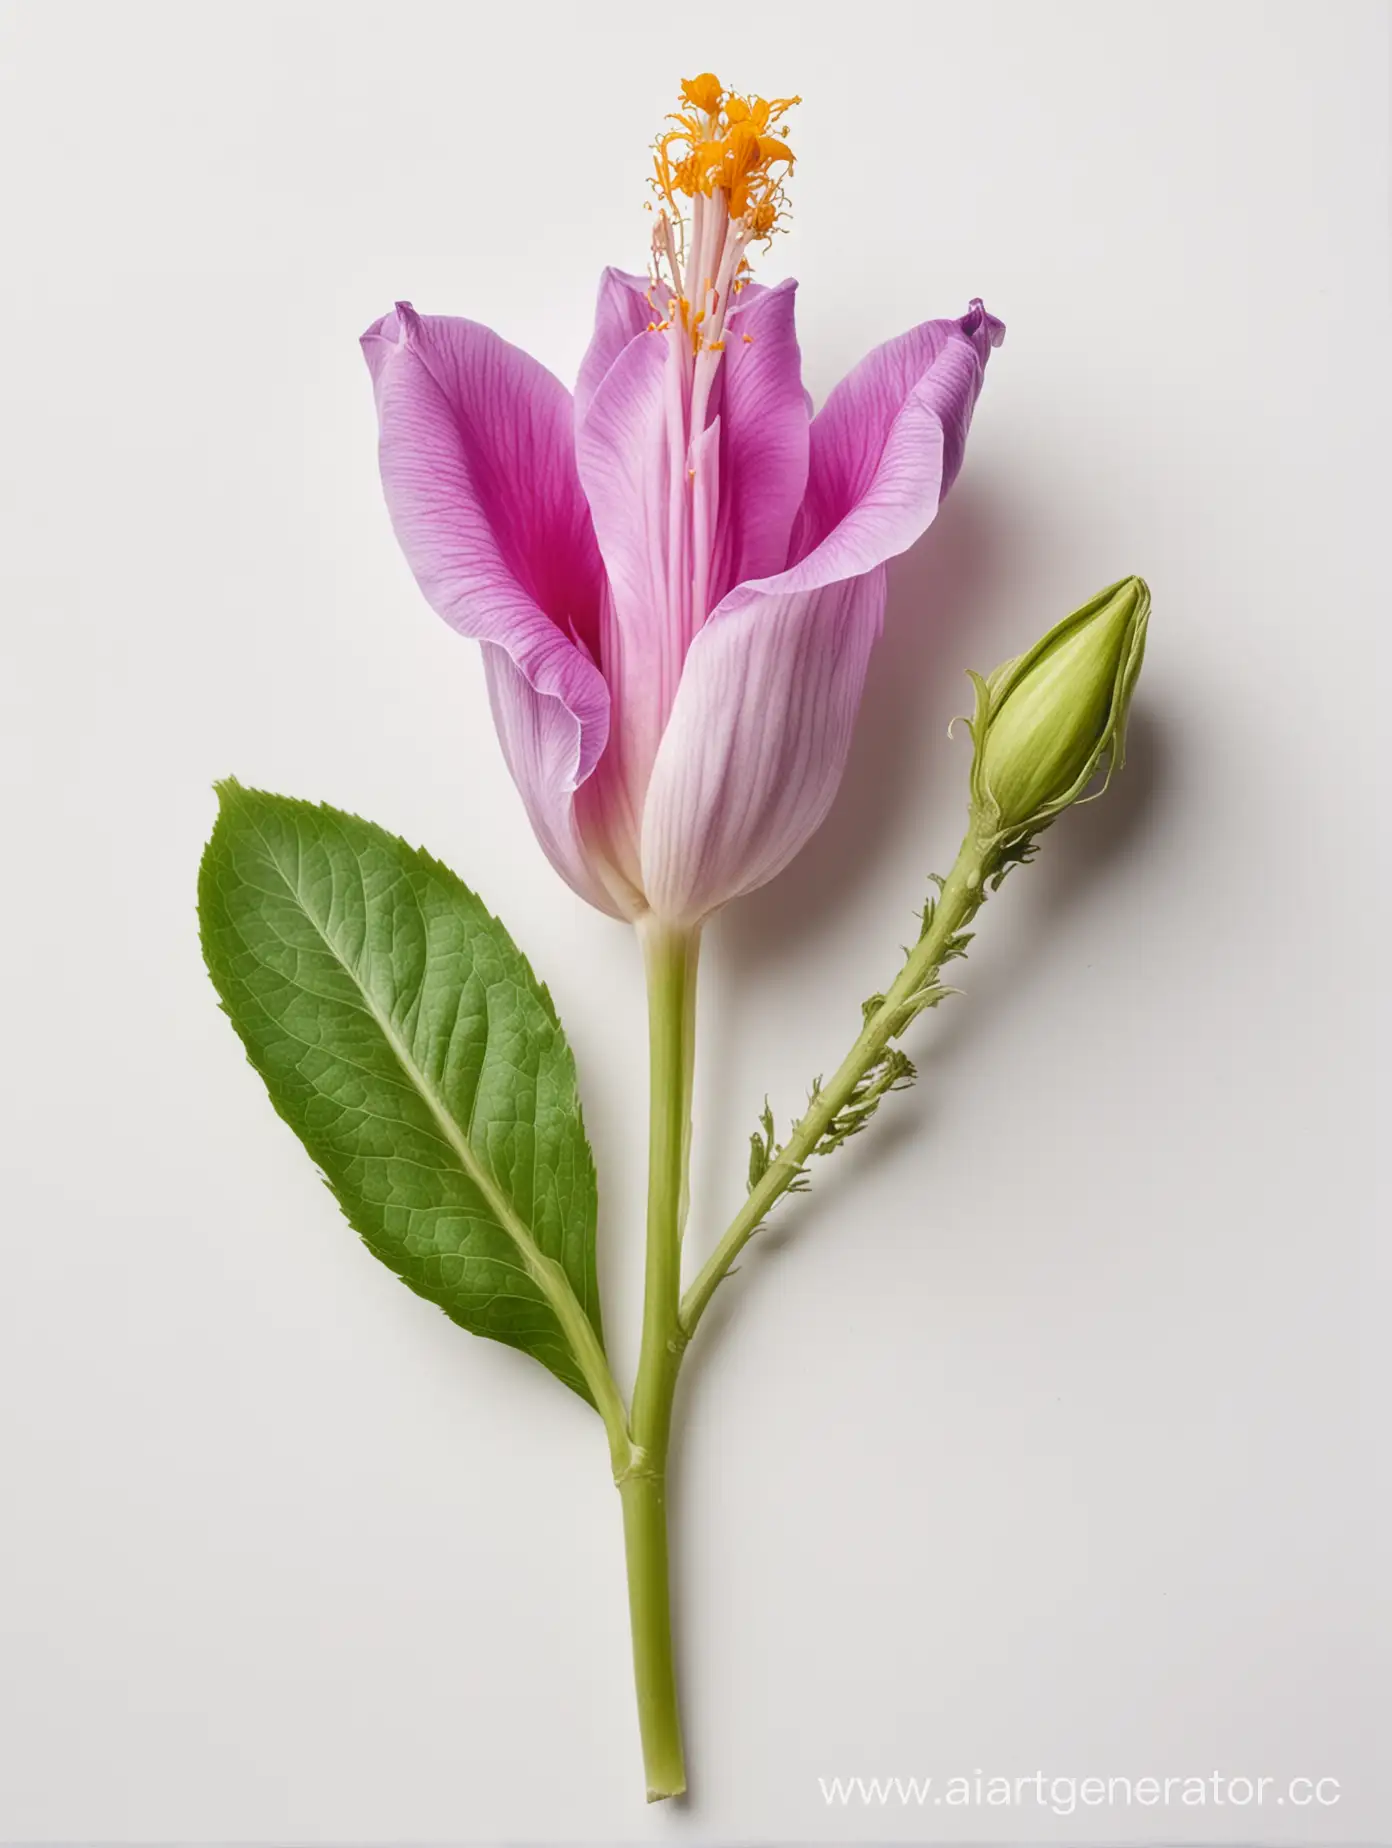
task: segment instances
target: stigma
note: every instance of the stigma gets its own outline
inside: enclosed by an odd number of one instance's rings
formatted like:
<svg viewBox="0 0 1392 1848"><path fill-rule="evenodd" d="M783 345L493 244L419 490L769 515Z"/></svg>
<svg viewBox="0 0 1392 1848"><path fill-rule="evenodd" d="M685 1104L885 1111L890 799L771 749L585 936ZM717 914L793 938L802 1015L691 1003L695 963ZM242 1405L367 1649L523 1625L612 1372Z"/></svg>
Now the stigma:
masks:
<svg viewBox="0 0 1392 1848"><path fill-rule="evenodd" d="M769 99L727 91L715 75L708 72L682 82L679 103L654 145L654 189L656 201L652 259L653 301L664 312L654 317L653 332L679 326L688 337L692 354L723 352L727 317L749 273L748 246L769 241L788 217L785 188L796 159L784 136L784 117L800 98Z"/></svg>

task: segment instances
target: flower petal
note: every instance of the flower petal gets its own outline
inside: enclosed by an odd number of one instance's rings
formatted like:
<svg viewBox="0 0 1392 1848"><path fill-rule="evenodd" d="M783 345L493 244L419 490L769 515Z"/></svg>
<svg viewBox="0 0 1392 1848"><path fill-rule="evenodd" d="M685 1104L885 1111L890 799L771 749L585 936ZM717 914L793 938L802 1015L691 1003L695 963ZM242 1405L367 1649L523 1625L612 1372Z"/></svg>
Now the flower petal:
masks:
<svg viewBox="0 0 1392 1848"><path fill-rule="evenodd" d="M611 691L614 741L592 796L607 816L615 858L630 881L638 878L638 831L649 778L693 636L733 584L781 569L807 477L808 419L793 317L794 285L746 290L731 317L725 353L701 356L714 370L703 428L688 442L690 353L676 333L643 331L619 344L636 319L637 280L608 271L602 285L596 336L582 376L586 385L602 370L577 424L576 457L611 589L602 611L599 658Z"/></svg>
<svg viewBox="0 0 1392 1848"><path fill-rule="evenodd" d="M409 563L431 605L462 634L496 640L518 659L531 646L551 648L547 629L592 648L603 579L588 513L573 464L571 401L564 387L544 367L485 327L457 318L419 316L404 302L368 330L361 342L374 382L380 425L380 462L389 512Z"/></svg>
<svg viewBox="0 0 1392 1848"><path fill-rule="evenodd" d="M650 780L641 836L642 886L653 909L674 922L691 922L776 875L824 819L842 775L869 655L881 631L885 588L884 561L912 543L937 513L943 457L943 429L934 411L911 395L898 415L862 499L815 549L785 572L736 588L718 608L692 643Z"/></svg>
<svg viewBox="0 0 1392 1848"><path fill-rule="evenodd" d="M881 629L885 574L883 568L807 591L735 593L695 639L653 773L643 821L642 866L644 890L652 910L675 923L693 924L727 902L764 884L787 865L826 816L843 774L871 651Z"/></svg>
<svg viewBox="0 0 1392 1848"><path fill-rule="evenodd" d="M960 467L969 425L990 350L1004 340L1004 326L976 299L961 318L926 322L874 350L837 385L811 426L809 486L794 555L806 555L870 494L893 495L896 485L887 476L886 451L898 418L911 403L936 415L944 433L940 494L947 493ZM912 465L912 457L900 454L900 464Z"/></svg>
<svg viewBox="0 0 1392 1848"><path fill-rule="evenodd" d="M554 867L578 895L609 915L625 918L633 908L624 909L602 882L595 854L589 847L580 828L579 804L593 785L593 778L578 793L571 779L575 722L562 700L540 694L505 650L495 643L483 642L483 657L493 716L506 761L520 793L537 839Z"/></svg>
<svg viewBox="0 0 1392 1848"><path fill-rule="evenodd" d="M689 923L765 882L789 862L826 815L841 778L871 649L882 628L886 561L912 544L928 526L958 465L987 354L1004 331L977 303L960 321L927 323L870 355L836 390L812 425L808 491L787 571L737 586L718 606L691 645L649 784L641 844L642 886L655 912Z"/></svg>
<svg viewBox="0 0 1392 1848"><path fill-rule="evenodd" d="M536 362L482 326L459 319L418 316L408 304L400 304L362 337L379 413L381 474L393 527L426 600L459 632L487 643L489 682L506 756L546 849L572 884L579 886L571 851L573 791L590 775L604 748L609 724L609 694L595 661L603 577L590 520L573 463L571 402L565 388Z"/></svg>
<svg viewBox="0 0 1392 1848"><path fill-rule="evenodd" d="M806 491L809 462L809 413L802 381L794 312L797 283L789 279L770 289L748 287L729 317L720 396L721 442L716 602L733 585L777 572L786 564L793 524Z"/></svg>
<svg viewBox="0 0 1392 1848"><path fill-rule="evenodd" d="M603 600L599 657L613 700L613 734L622 748L623 766L605 765L605 777L621 776L627 792L623 803L634 816L642 813L642 795L679 679L690 627L691 569L685 554L686 453L680 404L680 358L673 342L660 333L644 333L627 344L606 372L576 430L576 461L608 577L609 595Z"/></svg>
<svg viewBox="0 0 1392 1848"><path fill-rule="evenodd" d="M610 367L628 342L658 318L651 300L652 283L648 279L607 266L601 277L596 308L594 332L580 367L574 394L576 424L583 419L595 391Z"/></svg>

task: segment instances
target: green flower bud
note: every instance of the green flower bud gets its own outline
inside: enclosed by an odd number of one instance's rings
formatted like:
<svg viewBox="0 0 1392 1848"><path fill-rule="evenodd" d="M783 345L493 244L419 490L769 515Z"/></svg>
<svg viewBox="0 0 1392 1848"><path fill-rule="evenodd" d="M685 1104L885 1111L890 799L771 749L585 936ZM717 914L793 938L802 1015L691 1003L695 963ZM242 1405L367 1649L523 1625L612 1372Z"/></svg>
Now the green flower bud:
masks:
<svg viewBox="0 0 1392 1848"><path fill-rule="evenodd" d="M1131 577L1104 590L1053 629L1027 653L997 668L987 681L973 674L978 706L969 727L976 747L971 779L973 812L980 834L1011 841L1036 831L1081 797L1106 759L1106 779L1123 762L1125 730L1132 691L1142 663L1150 603L1149 589L1141 578Z"/></svg>

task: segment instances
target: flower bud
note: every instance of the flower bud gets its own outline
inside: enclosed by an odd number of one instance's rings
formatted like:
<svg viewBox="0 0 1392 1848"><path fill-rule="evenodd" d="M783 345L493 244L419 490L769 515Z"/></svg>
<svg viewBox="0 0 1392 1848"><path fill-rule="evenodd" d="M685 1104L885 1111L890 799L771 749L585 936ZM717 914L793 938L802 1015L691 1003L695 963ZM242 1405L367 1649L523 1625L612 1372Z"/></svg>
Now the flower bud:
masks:
<svg viewBox="0 0 1392 1848"><path fill-rule="evenodd" d="M982 834L1015 840L1042 827L1083 794L1105 757L1107 778L1123 762L1126 721L1132 692L1142 661L1150 604L1148 586L1132 576L1104 590L1053 629L1027 653L1001 666L985 681L973 674L978 706L970 727L976 748L972 772L973 811Z"/></svg>

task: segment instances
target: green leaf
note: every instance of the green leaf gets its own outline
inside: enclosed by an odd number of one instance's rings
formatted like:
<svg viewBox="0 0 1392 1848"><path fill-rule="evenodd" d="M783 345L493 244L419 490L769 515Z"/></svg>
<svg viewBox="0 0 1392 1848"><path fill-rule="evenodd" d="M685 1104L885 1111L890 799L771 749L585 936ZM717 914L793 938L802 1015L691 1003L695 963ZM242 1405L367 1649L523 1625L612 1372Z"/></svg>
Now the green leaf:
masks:
<svg viewBox="0 0 1392 1848"><path fill-rule="evenodd" d="M370 823L334 809L227 784L219 785L220 813L200 869L199 910L204 957L221 1001L279 1113L301 1138L350 1222L376 1257L461 1326L532 1354L589 1402L602 1340L595 1262L596 1184L571 1055L550 998L502 926L448 868Z"/></svg>

